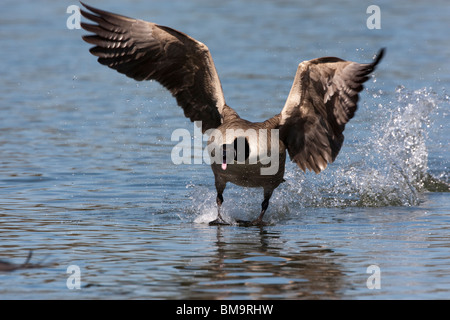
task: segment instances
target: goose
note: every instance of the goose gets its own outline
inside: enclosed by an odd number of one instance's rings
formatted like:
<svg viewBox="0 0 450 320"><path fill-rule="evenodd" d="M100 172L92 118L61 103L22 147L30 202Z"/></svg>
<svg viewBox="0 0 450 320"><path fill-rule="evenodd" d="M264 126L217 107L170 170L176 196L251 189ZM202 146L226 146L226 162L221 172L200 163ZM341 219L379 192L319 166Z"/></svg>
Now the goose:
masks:
<svg viewBox="0 0 450 320"><path fill-rule="evenodd" d="M82 3L84 7L79 11L90 23L81 22L81 27L92 34L82 36L83 41L94 45L89 52L98 58L98 62L138 81L155 80L171 92L187 118L201 127L203 134L209 135L207 146L210 154L216 189L217 219L211 221L209 225L229 225L220 212L224 200L223 195L227 182L240 186L263 188L263 199L260 212L256 219L249 221L235 220L239 225L250 226L268 225L263 219L273 192L284 180L286 152L301 170L319 173L335 160L343 144L345 124L354 116L362 87L384 55L385 49L380 49L372 62L363 64L334 57L322 57L299 63L289 95L280 113L263 122L251 122L241 118L236 111L226 104L220 80L208 47L186 34L169 27L104 11Z"/></svg>

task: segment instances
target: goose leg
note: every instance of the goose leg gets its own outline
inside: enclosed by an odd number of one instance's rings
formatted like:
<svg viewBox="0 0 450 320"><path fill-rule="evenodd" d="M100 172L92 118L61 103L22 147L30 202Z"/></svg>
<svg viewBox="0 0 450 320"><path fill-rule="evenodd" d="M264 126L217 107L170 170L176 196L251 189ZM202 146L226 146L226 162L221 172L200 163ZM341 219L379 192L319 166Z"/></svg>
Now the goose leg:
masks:
<svg viewBox="0 0 450 320"><path fill-rule="evenodd" d="M217 195L216 200L216 201L218 209L218 215L216 219L210 222L209 221L209 225L230 225L229 223L225 222L221 215L221 206L224 200L223 197L223 192L225 188L225 186L218 185L216 182Z"/></svg>
<svg viewBox="0 0 450 320"><path fill-rule="evenodd" d="M259 217L252 221L247 221L239 220L237 221L239 225L244 226L264 226L269 224L265 222L264 223L263 218L265 213L268 207L270 198L271 198L273 191L273 189L264 189L264 199L261 205L261 211Z"/></svg>
<svg viewBox="0 0 450 320"><path fill-rule="evenodd" d="M269 193L271 194L267 197L265 196L263 201L261 205L261 209L262 207L260 214L257 219L254 220L250 223L253 225L259 225L257 226L267 225L267 223L263 221L263 217L269 205L269 201L272 193Z"/></svg>

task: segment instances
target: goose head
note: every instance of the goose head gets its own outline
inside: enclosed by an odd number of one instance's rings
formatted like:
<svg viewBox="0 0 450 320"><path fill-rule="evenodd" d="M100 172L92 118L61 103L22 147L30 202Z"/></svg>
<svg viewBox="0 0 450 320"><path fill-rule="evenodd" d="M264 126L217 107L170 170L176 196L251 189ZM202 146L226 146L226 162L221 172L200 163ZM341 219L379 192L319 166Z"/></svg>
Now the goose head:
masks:
<svg viewBox="0 0 450 320"><path fill-rule="evenodd" d="M227 164L233 163L234 164L243 164L249 159L250 155L250 146L248 141L246 137L236 137L231 144L222 144L222 169L225 170L227 169Z"/></svg>

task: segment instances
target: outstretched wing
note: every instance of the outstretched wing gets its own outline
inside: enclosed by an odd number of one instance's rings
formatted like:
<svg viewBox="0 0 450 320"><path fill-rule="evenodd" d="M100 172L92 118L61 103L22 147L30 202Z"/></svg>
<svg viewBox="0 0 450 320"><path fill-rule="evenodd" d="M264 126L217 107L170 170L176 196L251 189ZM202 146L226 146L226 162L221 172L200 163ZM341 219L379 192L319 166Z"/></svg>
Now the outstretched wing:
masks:
<svg viewBox="0 0 450 320"><path fill-rule="evenodd" d="M146 80L156 80L169 90L183 109L186 117L193 121L202 121L203 132L211 128L215 128L221 124L221 114L225 101L220 81L208 48L202 43L179 31L152 23L123 16L94 8L82 3L92 13L81 10L81 15L97 24L81 23L82 28L95 34L83 36L84 41L96 45L89 51L98 58L98 62L139 81Z"/></svg>
<svg viewBox="0 0 450 320"><path fill-rule="evenodd" d="M296 162L303 171L307 169L318 173L326 168L327 164L334 161L341 148L344 139L343 132L346 124L354 115L359 97L358 93L363 90L363 83L368 80L368 76L380 61L384 53L384 49L381 49L374 61L368 64L361 64L332 57L324 57L300 63L291 90L281 114L280 129L280 137L288 149L291 160Z"/></svg>

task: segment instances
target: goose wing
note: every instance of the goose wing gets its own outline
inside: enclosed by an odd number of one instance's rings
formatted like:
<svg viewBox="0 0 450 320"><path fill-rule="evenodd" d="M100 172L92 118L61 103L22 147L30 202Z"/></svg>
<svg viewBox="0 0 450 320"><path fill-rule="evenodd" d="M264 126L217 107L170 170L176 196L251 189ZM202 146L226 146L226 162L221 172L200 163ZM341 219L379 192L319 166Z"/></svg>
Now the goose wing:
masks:
<svg viewBox="0 0 450 320"><path fill-rule="evenodd" d="M134 19L94 8L82 3L90 12L81 10L81 14L96 24L81 23L82 28L95 34L83 36L84 41L96 45L89 50L93 55L98 57L98 62L130 77L138 81L147 80L156 80L169 90L176 99L179 106L183 108L185 116L192 121L202 121L202 128L203 132L211 128L215 128L221 124L221 114L224 107L225 101L220 81L209 50L204 44L179 31L163 26L141 20Z"/></svg>
<svg viewBox="0 0 450 320"><path fill-rule="evenodd" d="M303 62L299 64L291 90L281 114L280 127L280 138L287 147L291 160L296 162L303 171L307 169L318 173L326 168L327 164L334 161L341 148L344 139L343 132L346 124L354 115L359 97L358 93L363 90L363 83L368 80L368 76L375 68L380 61L384 53L382 48L372 63L364 64L348 61L333 57L325 57Z"/></svg>

